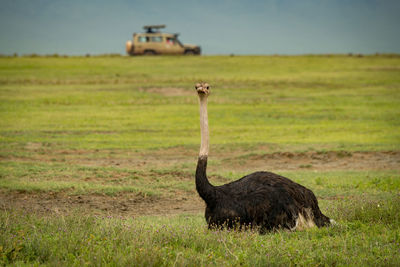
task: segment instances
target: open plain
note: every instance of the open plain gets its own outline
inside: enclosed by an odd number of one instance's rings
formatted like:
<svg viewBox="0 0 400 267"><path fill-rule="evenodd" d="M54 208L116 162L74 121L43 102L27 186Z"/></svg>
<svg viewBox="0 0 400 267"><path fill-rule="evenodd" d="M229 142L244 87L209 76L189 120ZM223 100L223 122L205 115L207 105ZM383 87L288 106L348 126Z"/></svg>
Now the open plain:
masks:
<svg viewBox="0 0 400 267"><path fill-rule="evenodd" d="M0 264L25 265L155 265L160 266L181 265L254 266L277 265L360 265L399 266L400 260L400 57L392 55L358 56L336 55L304 56L103 57L2 57L0 63ZM211 182L216 185L226 183L258 170L267 170L281 174L313 190L324 214L336 220L337 224L332 227L293 232L276 231L261 236L255 231L208 230L204 217L204 206L195 189L194 174L200 140L198 106L194 83L204 80L211 84L209 111L211 142L208 173Z"/></svg>

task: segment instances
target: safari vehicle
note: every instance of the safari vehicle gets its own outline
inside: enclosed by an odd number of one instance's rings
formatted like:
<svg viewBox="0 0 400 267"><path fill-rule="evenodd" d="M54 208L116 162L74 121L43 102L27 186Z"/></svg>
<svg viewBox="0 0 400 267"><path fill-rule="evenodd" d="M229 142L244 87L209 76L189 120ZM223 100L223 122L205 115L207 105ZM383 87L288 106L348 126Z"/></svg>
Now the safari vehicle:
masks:
<svg viewBox="0 0 400 267"><path fill-rule="evenodd" d="M137 55L146 55L169 54L201 55L201 48L195 45L183 44L178 40L178 34L163 33L158 30L167 27L164 25L147 25L143 27L146 32L142 33L133 33L133 40L126 42L126 51L130 56Z"/></svg>

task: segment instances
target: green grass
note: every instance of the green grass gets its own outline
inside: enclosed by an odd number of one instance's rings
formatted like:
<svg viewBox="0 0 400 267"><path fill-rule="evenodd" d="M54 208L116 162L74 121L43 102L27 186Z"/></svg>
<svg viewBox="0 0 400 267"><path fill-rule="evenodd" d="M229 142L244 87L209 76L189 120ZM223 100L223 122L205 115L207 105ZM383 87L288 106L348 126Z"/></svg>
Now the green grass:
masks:
<svg viewBox="0 0 400 267"><path fill-rule="evenodd" d="M0 194L29 194L41 196L54 193L67 197L73 195L123 197L134 194L151 198L147 205L179 195L196 196L193 177L199 140L198 102L193 86L198 80L208 81L212 86L209 101L209 114L211 135L210 180L215 184L222 184L245 175L244 169L227 168L243 160L247 162L254 156L263 156L275 152L311 152L320 153L335 151L337 158L349 158L357 151L400 151L400 58L384 56L349 57L345 56L242 56L238 57L206 56L202 57L140 57L0 58ZM339 223L333 227L296 232L281 231L260 235L253 231L208 231L203 214L184 214L172 216L148 216L129 218L103 213L97 216L87 210L73 209L58 215L30 212L3 202L0 214L0 265L59 265L70 266L93 265L129 266L133 265L250 266L281 265L398 266L400 241L400 168L382 170L380 163L365 169L315 170L311 162L299 164L299 170L284 170L285 162L278 172L312 189L318 197L322 211Z"/></svg>
<svg viewBox="0 0 400 267"><path fill-rule="evenodd" d="M396 198L384 203L371 202L361 204L355 201L348 203L337 210L335 215L340 218L339 224L334 227L296 232L282 231L261 235L254 231L230 231L208 230L200 216L184 215L171 218L155 217L144 217L136 219L128 219L108 217L72 216L51 219L14 212L0 212L1 233L0 238L0 260L3 264L12 263L18 265L22 263L77 266L86 265L110 265L114 266L143 265L167 266L174 265L258 266L273 265L300 265L304 266L315 265L382 265L397 266L400 261L399 247L400 241L400 199Z"/></svg>
<svg viewBox="0 0 400 267"><path fill-rule="evenodd" d="M197 80L207 80L212 86L209 109L213 145L245 145L273 143L278 145L328 147L332 150L390 150L399 149L400 131L400 89L400 58L370 57L359 58L347 57L303 57L203 57L121 58L0 58L0 140L3 144L24 145L30 142L44 143L62 148L101 149L137 149L142 150L178 146L198 145L199 135L197 99L193 87ZM179 94L165 96L158 92L167 92L171 87L179 89ZM160 88L157 92L151 88Z"/></svg>
<svg viewBox="0 0 400 267"><path fill-rule="evenodd" d="M192 188L193 182L192 173L172 170L155 170L141 171L111 167L91 167L58 163L18 162L8 162L4 161L0 163L0 188L25 192L66 192L70 194L102 194L113 195L125 192L132 192L155 197L162 194L165 198L177 190L182 189L192 192ZM181 176L183 180L176 180L177 176Z"/></svg>
<svg viewBox="0 0 400 267"><path fill-rule="evenodd" d="M94 167L75 165L68 163L21 162L3 161L0 164L0 188L25 192L66 192L70 194L90 194L94 193L112 195L125 192L132 192L150 196L169 197L177 191L182 191L195 194L194 178L195 161L185 169L169 168L146 169L136 170L117 166L113 167ZM384 195L386 191L392 194L400 191L400 170L376 171L303 171L282 171L278 173L310 188L321 198L338 195L352 196L366 193ZM247 174L236 171L220 172L209 172L209 179L216 185L235 180Z"/></svg>

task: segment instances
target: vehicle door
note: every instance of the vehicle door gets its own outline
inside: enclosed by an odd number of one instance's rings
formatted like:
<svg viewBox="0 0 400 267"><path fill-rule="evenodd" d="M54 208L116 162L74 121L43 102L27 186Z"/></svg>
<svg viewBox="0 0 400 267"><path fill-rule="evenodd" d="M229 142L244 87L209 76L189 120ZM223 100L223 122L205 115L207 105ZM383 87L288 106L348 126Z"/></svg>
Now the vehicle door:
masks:
<svg viewBox="0 0 400 267"><path fill-rule="evenodd" d="M143 35L139 35L137 36L137 40L134 44L134 53L137 54L143 54L148 45L150 38L147 36Z"/></svg>
<svg viewBox="0 0 400 267"><path fill-rule="evenodd" d="M176 38L171 36L172 37L169 36L165 37L165 49L167 54L183 54L184 50L184 49Z"/></svg>
<svg viewBox="0 0 400 267"><path fill-rule="evenodd" d="M158 54L162 54L164 52L163 45L163 40L162 36L150 36L150 38L149 49L153 50Z"/></svg>

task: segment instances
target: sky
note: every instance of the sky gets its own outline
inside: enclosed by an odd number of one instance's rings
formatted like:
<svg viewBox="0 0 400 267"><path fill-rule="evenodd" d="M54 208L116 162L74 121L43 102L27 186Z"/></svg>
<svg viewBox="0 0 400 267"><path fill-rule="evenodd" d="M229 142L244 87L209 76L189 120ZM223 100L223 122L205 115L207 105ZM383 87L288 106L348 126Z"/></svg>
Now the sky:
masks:
<svg viewBox="0 0 400 267"><path fill-rule="evenodd" d="M201 45L204 54L290 54L361 53L365 54L382 53L400 53L400 0L249 0L245 1L235 0L142 0L96 0L0 0L0 54L57 54L76 55L112 53L125 54L125 41L132 39L132 32L142 32L142 26L148 24L167 24L166 32L179 33L181 42Z"/></svg>

